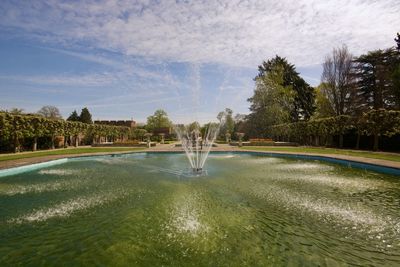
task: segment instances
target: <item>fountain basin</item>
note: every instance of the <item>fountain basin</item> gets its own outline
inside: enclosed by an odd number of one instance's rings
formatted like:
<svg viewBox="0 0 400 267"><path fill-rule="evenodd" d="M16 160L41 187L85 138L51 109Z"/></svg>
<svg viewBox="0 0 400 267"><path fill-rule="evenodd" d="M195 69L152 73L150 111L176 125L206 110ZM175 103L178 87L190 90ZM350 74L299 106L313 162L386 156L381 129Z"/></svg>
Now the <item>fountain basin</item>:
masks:
<svg viewBox="0 0 400 267"><path fill-rule="evenodd" d="M176 153L138 153L126 155L83 157L69 160L52 165L43 165L17 172L11 172L0 178L0 242L5 245L0 249L0 262L2 266L17 265L55 265L62 260L65 265L126 265L147 266L166 265L175 266L200 265L215 266L250 265L254 266L327 264L346 265L357 263L363 265L395 266L400 263L399 222L400 181L399 176L380 173L312 159L263 156L255 153L210 153L206 166L207 176L186 176L181 173L188 171L185 155Z"/></svg>

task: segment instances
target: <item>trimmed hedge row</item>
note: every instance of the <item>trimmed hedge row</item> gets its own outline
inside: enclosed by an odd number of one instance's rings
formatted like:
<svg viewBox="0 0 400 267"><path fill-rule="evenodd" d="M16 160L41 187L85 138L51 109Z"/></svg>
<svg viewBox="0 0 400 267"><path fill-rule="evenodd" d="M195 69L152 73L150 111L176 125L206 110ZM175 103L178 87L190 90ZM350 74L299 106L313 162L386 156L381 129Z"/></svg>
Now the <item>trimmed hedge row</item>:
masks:
<svg viewBox="0 0 400 267"><path fill-rule="evenodd" d="M78 146L79 136L81 135L90 136L94 143L99 141L103 137L116 138L123 139L127 137L130 131L130 127L118 126L113 126L97 124L87 124L80 122L69 121L49 119L43 117L31 115L13 115L9 113L0 112L0 141L7 141L12 143L15 152L19 152L21 141L26 138L33 138L33 145L32 150L36 150L37 146L37 139L41 137L51 137L52 147L54 149L56 136L74 137L75 145Z"/></svg>
<svg viewBox="0 0 400 267"><path fill-rule="evenodd" d="M400 111L378 109L380 110L372 110L363 114L361 117L353 117L345 115L292 123L283 124L271 126L268 134L275 140L297 142L301 144L314 145L318 146L322 145L331 146L333 136L339 136L339 147L343 147L343 135L354 130L357 134L357 139L356 148L359 148L360 135L374 136L374 144L373 149L378 150L379 136L386 136L390 137L400 133Z"/></svg>

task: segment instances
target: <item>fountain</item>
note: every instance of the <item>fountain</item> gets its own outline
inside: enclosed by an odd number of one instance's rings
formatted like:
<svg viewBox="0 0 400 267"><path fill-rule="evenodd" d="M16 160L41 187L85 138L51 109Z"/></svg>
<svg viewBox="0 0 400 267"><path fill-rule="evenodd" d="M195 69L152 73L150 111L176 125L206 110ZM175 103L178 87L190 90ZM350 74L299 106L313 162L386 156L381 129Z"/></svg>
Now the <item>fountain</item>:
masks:
<svg viewBox="0 0 400 267"><path fill-rule="evenodd" d="M203 168L210 151L216 138L220 128L220 124L211 124L211 122L202 134L199 128L199 124L193 127L189 126L176 127L175 131L179 140L181 141L183 149L190 163L191 167L191 174L197 176L207 175L207 172Z"/></svg>

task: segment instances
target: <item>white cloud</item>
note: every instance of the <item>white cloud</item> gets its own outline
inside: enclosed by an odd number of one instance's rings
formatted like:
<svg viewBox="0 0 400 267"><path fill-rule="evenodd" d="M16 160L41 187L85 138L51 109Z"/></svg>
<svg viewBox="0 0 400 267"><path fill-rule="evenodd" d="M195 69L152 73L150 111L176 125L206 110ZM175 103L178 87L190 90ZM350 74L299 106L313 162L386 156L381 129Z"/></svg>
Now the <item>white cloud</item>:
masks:
<svg viewBox="0 0 400 267"><path fill-rule="evenodd" d="M117 81L116 77L112 75L108 74L95 74L73 75L66 74L64 75L34 75L30 76L26 75L0 75L0 80L4 80L20 82L28 84L32 84L54 86L64 86L75 87L73 86L90 87L105 86L110 85Z"/></svg>
<svg viewBox="0 0 400 267"><path fill-rule="evenodd" d="M290 61L302 66L319 63L332 48L345 42L353 53L358 54L373 49L391 46L400 21L400 2L396 0L341 0L331 1L309 0L267 0L176 1L107 1L63 2L53 0L49 1L21 1L17 4L1 1L0 24L4 28L21 30L42 40L71 44L84 43L94 47L152 59L199 63L208 63L213 62L239 66L256 66L264 59L278 54L288 57Z"/></svg>
<svg viewBox="0 0 400 267"><path fill-rule="evenodd" d="M373 49L392 46L394 36L400 24L400 2L396 0L300 0L296 1L288 0L211 0L187 1L183 0L141 1L122 0L118 1L104 0L70 1L47 0L39 1L14 1L2 0L0 4L0 32L5 32L4 36L30 38L42 42L40 47L103 66L83 73L63 73L47 75L24 75L16 74L0 75L0 80L13 85L18 84L32 91L38 92L31 109L39 108L42 103L51 100L61 108L65 115L70 114L70 109L88 105L100 118L119 118L133 114L143 121L155 108L163 107L174 120L186 122L197 120L204 122L215 119L215 114L227 106L238 112L247 112L247 98L251 95L254 84L251 78L255 75L257 64L277 54L284 56L302 70L303 77L313 84L318 84L320 77L312 77L326 54L331 52L333 47L346 44L355 56ZM1 87L0 93L12 101L9 87ZM82 89L80 98L71 98L71 89ZM25 103L14 100L13 105L20 103L28 109L30 102ZM55 97L56 93L61 91L64 97ZM176 67L177 61L186 63ZM211 75L203 71L213 69Z"/></svg>

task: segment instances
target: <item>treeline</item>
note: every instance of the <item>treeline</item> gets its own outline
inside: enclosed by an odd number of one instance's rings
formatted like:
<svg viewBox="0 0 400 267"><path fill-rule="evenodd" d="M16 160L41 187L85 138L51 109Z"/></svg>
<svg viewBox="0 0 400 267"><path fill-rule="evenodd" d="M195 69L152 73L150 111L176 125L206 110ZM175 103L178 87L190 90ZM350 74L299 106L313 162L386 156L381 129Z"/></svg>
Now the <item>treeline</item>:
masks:
<svg viewBox="0 0 400 267"><path fill-rule="evenodd" d="M361 136L373 136L373 149L378 149L379 136L388 136L399 135L398 124L391 124L399 121L400 99L400 34L397 33L396 46L380 50L371 51L357 57L352 55L346 46L334 49L332 53L326 56L323 65L323 71L320 85L314 88L309 85L301 78L294 65L289 63L286 59L278 56L265 62L258 67L259 73L255 79L256 86L253 96L247 100L251 103L250 112L242 125L247 137L272 137L289 141L296 141L302 144L319 145L334 145L329 140L332 136L339 137L339 141L334 143L340 147L350 142L342 138L349 138L349 133L357 136L358 144ZM318 141L318 138L324 138L324 142ZM355 143L353 147L360 147ZM315 138L311 143L310 139Z"/></svg>
<svg viewBox="0 0 400 267"><path fill-rule="evenodd" d="M332 147L333 137L339 136L338 147L343 148L343 137L347 134L352 133L357 135L353 148L360 149L360 141L362 136L373 136L373 149L377 150L379 146L379 137L383 136L390 137L400 133L400 111L378 109L380 110L372 110L364 114L360 117L353 117L346 115L317 119L312 119L308 121L302 121L294 123L288 123L272 126L268 129L271 136L278 141L294 141L304 145L313 145L318 146L323 145Z"/></svg>
<svg viewBox="0 0 400 267"><path fill-rule="evenodd" d="M64 147L71 145L78 146L80 142L81 137L85 136L85 142L89 144L93 143L97 143L104 140L126 139L130 133L130 127L102 125L98 124L91 124L74 121L67 121L60 119L51 119L36 115L11 114L7 112L0 112L0 150L5 151L12 151L17 152L21 151L25 148L34 151L38 149L38 143L40 143L46 148L50 148L54 149L56 145L56 137L64 136Z"/></svg>

